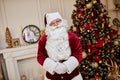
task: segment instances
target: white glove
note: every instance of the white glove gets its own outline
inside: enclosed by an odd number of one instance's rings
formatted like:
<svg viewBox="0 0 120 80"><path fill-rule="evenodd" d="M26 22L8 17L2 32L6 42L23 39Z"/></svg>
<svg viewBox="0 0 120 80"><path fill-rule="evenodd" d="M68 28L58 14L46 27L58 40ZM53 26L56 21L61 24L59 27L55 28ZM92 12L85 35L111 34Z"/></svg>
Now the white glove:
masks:
<svg viewBox="0 0 120 80"><path fill-rule="evenodd" d="M56 68L55 67L55 72L58 74L63 74L67 72L68 70L66 65L62 63L58 62Z"/></svg>

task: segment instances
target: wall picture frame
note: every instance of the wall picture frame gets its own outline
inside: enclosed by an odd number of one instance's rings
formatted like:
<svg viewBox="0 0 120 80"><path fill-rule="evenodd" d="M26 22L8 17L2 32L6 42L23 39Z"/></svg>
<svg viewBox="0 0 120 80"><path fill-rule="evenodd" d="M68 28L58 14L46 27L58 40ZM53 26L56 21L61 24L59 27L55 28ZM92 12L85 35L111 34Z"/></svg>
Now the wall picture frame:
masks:
<svg viewBox="0 0 120 80"><path fill-rule="evenodd" d="M13 48L18 47L20 47L20 39L19 38L16 38L12 39L12 46Z"/></svg>

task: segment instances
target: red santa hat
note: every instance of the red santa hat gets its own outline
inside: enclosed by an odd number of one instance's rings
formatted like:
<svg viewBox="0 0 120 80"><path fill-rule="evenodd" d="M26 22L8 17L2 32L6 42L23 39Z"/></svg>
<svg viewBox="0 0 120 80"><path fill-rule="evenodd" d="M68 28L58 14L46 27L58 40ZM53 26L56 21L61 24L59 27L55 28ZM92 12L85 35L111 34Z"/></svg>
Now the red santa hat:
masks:
<svg viewBox="0 0 120 80"><path fill-rule="evenodd" d="M46 23L49 24L54 20L58 18L62 20L62 18L60 14L58 13L60 12L55 12L51 13L47 13L46 16Z"/></svg>

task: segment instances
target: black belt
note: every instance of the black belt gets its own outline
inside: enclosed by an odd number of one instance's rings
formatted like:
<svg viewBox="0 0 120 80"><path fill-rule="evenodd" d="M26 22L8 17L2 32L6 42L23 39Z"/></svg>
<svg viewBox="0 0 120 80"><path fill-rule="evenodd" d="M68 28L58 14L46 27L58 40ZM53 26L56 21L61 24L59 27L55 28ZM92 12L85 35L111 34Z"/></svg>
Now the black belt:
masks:
<svg viewBox="0 0 120 80"><path fill-rule="evenodd" d="M61 60L58 62L62 63L67 60Z"/></svg>

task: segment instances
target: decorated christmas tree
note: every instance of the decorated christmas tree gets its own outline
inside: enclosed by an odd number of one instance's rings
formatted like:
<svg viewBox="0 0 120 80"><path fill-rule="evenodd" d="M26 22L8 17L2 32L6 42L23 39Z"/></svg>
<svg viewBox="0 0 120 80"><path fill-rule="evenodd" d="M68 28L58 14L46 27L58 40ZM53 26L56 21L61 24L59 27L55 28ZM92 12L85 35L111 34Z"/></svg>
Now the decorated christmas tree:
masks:
<svg viewBox="0 0 120 80"><path fill-rule="evenodd" d="M7 49L8 48L11 48L12 46L12 38L9 28L7 26L6 31L6 42L8 45Z"/></svg>
<svg viewBox="0 0 120 80"><path fill-rule="evenodd" d="M116 38L118 31L113 29L112 28L109 21L110 17L109 18L108 13L107 11L103 5L100 1L101 0L76 0L76 4L73 6L77 7L73 10L72 17L73 23L72 27L72 31L78 35L81 41L82 46L83 50L82 55L83 59L79 66L80 71L84 79L85 80L93 80L91 79L98 80L107 80L107 79L111 74L115 74L115 69L112 68L116 68L117 72L115 76L113 76L114 79L117 74L117 78L119 76L120 72L120 40Z"/></svg>

